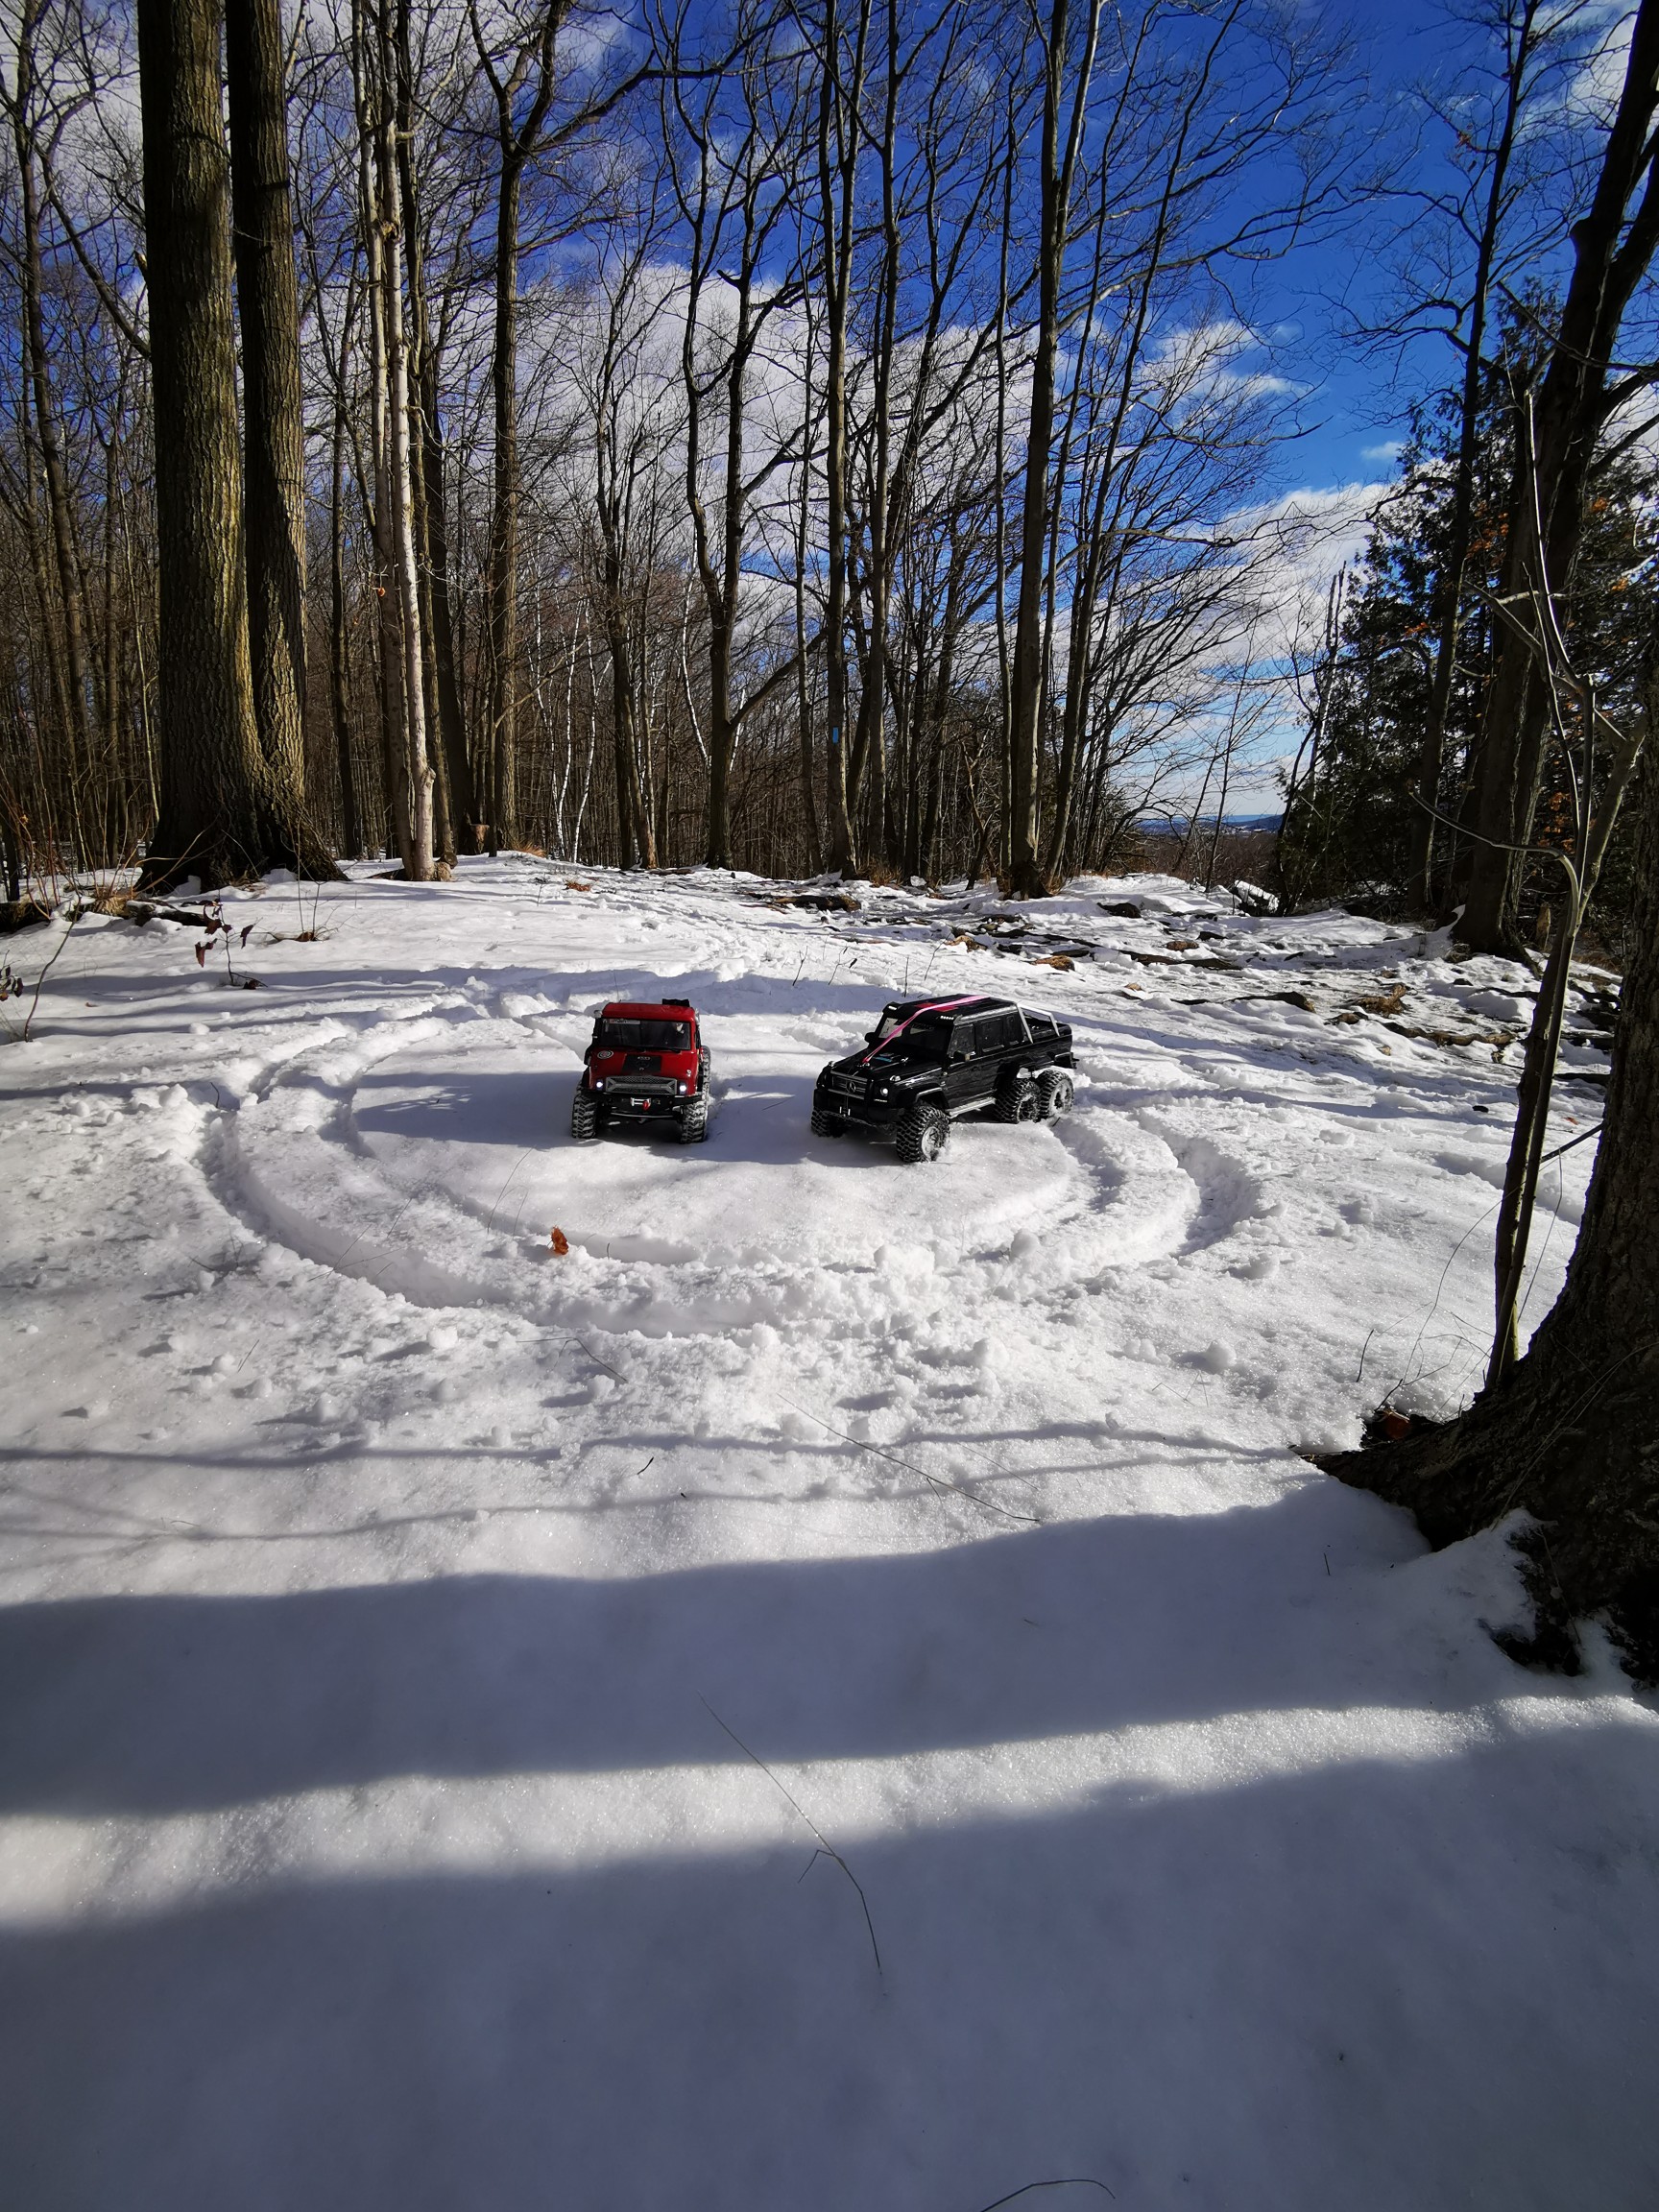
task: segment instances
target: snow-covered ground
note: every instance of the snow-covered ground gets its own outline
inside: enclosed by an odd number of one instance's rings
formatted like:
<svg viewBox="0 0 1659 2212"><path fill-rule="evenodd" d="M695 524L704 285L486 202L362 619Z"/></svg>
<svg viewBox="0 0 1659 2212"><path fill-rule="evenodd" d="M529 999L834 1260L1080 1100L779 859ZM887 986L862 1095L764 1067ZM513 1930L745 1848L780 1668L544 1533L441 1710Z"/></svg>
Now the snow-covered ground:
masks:
<svg viewBox="0 0 1659 2212"><path fill-rule="evenodd" d="M1593 1629L1586 1676L1529 1676L1490 1641L1522 1604L1500 1536L1430 1556L1406 1518L1318 1475L1296 1451L1355 1440L1370 1407L1444 1412L1479 1381L1524 976L1349 915L1253 921L1166 879L1088 880L1030 908L864 888L854 912L781 904L790 888L702 876L647 883L514 855L428 889L361 877L311 902L280 883L225 902L257 991L233 990L186 926L84 918L48 980L31 1044L0 1045L5 1592L0 1645L0 2201L101 2212L974 2212L1032 2183L1077 2177L1028 2201L1241 2212L1645 2211L1659 2200L1659 1711L1632 1693ZM1016 994L1073 1022L1081 1075L1074 1116L1052 1128L964 1122L935 1166L807 1133L811 1077L894 993ZM596 1004L661 988L696 1000L718 1061L709 1142L568 1142L569 1094ZM1592 1161L1585 1142L1549 1168L1528 1323L1557 1290ZM1600 1094L1568 1082L1553 1142L1594 1127ZM1594 1075L1605 1008L1584 1001L1568 1061ZM30 975L51 947L40 931L8 948Z"/></svg>

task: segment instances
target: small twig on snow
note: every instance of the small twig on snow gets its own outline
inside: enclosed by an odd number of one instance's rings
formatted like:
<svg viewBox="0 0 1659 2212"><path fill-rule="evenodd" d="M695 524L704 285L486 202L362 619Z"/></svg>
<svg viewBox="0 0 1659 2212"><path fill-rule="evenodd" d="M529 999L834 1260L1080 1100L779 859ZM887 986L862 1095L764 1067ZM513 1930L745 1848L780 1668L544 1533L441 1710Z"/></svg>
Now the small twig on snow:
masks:
<svg viewBox="0 0 1659 2212"><path fill-rule="evenodd" d="M865 1920L878 1979L885 1980L878 1942L865 1892L846 1862L770 1767L732 1729L706 1698L700 1698L706 1708L728 1736L778 1789L813 1835L822 1854L833 1862L846 1876L857 1894Z"/></svg>
<svg viewBox="0 0 1659 2212"><path fill-rule="evenodd" d="M785 1403L834 1436L856 1449L881 1458L923 1479L936 1490L949 1491L970 1503L1017 1523L1035 1526L1043 1526L1040 1515L1018 1513L993 1501L982 1499L954 1483L898 1455L841 1431L796 1402L785 1399Z"/></svg>
<svg viewBox="0 0 1659 2212"><path fill-rule="evenodd" d="M1093 2186L1116 2200L1116 2195L1108 2185L1094 2177L1085 2176L1069 2176L1028 2183L982 2208L982 2212L998 2212L998 2209L1034 2191L1071 2186Z"/></svg>
<svg viewBox="0 0 1659 2212"><path fill-rule="evenodd" d="M613 1377L619 1384L624 1379L621 1373L597 1354L578 1335L572 1333L566 1333L565 1340L577 1346L598 1366Z"/></svg>

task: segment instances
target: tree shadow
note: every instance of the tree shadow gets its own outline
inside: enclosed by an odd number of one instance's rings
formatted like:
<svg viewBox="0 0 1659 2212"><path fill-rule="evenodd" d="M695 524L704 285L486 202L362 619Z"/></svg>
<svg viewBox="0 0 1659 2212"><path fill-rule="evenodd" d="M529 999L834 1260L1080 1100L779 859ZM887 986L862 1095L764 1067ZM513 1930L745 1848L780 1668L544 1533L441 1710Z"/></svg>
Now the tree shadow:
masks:
<svg viewBox="0 0 1659 2212"><path fill-rule="evenodd" d="M448 1824L456 1869L260 1880L252 1873L208 1901L78 1927L9 1928L0 1937L0 2152L12 2201L34 2212L474 2212L474 2208L673 2206L673 2212L973 2212L1025 2182L1061 2174L1096 2176L1122 2205L1253 2212L1395 2212L1404 2206L1647 2212L1659 2161L1659 2107L1645 2081L1659 1921L1651 1880L1572 1862L1576 1806L1627 1795L1631 1748L1620 1730L1485 1742L1438 1759L1366 1758L1225 1785L1104 1788L1076 1800L838 1841L865 1894L883 1957L878 1978L855 1895L802 1827L800 1844L693 1855L669 1840L541 1833L510 1850L498 1828ZM728 1783L733 1826L769 1779L739 1764Z"/></svg>
<svg viewBox="0 0 1659 2212"><path fill-rule="evenodd" d="M478 1776L720 1763L732 1754L703 1704L725 1711L763 1758L788 1760L886 1757L1257 1711L1344 1708L1392 1692L1356 1677L1350 1591L1321 1566L1334 1541L1389 1559L1418 1548L1397 1514L1311 1480L1269 1503L1219 1513L1074 1521L905 1555L729 1563L627 1579L477 1575L260 1596L117 1596L18 1604L0 1611L0 1677L9 1687L0 1756L0 1812L14 1814L182 1813L407 1774Z"/></svg>

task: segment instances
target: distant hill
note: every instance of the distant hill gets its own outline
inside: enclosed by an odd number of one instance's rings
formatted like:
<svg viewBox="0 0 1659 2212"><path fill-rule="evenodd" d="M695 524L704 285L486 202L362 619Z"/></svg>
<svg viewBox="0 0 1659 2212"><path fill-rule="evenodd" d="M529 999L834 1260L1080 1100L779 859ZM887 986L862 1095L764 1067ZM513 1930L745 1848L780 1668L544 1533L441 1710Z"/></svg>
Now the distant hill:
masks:
<svg viewBox="0 0 1659 2212"><path fill-rule="evenodd" d="M1241 815L1229 814L1223 818L1223 828L1232 831L1275 833L1280 828L1283 818L1281 813ZM1164 834L1178 836L1186 834L1190 825L1188 817L1143 818L1140 825L1143 834L1150 836ZM1213 826L1214 817L1200 817L1206 826Z"/></svg>

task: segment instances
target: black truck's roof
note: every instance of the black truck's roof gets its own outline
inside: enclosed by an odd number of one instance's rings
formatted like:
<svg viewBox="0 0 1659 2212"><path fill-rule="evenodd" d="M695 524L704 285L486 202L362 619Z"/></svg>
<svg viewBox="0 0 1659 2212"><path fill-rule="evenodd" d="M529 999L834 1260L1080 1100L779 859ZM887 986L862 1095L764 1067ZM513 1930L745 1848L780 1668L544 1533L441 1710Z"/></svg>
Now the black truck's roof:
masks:
<svg viewBox="0 0 1659 2212"><path fill-rule="evenodd" d="M902 1018L912 1018L925 1012L935 1012L955 1017L966 1017L990 1011L1017 1010L1015 1001L1009 998L985 996L968 996L963 998L897 999L885 1003L882 1013Z"/></svg>

